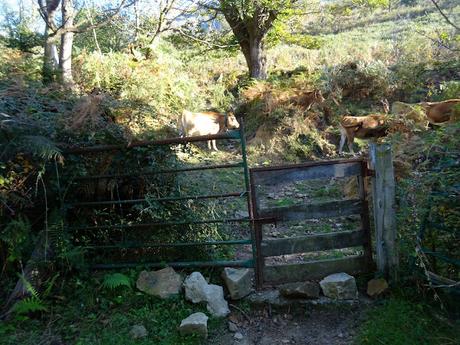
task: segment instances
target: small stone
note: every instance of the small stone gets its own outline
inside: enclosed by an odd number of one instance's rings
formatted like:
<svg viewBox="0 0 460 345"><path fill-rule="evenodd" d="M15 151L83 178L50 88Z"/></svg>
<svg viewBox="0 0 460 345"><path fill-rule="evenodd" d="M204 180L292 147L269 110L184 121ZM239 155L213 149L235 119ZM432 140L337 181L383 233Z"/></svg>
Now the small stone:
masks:
<svg viewBox="0 0 460 345"><path fill-rule="evenodd" d="M368 282L367 287L367 294L371 297L375 297L382 294L384 292L388 289L388 284L386 280L382 278L377 278L379 279L373 279Z"/></svg>
<svg viewBox="0 0 460 345"><path fill-rule="evenodd" d="M230 332L234 333L238 331L238 328L236 324L230 321L228 323L228 328Z"/></svg>
<svg viewBox="0 0 460 345"><path fill-rule="evenodd" d="M194 303L198 303L201 302L206 301L206 291L208 284L207 282L200 272L194 272L186 278L184 282L185 294L186 299Z"/></svg>
<svg viewBox="0 0 460 345"><path fill-rule="evenodd" d="M343 338L345 336L341 333L340 333L336 336L339 338Z"/></svg>
<svg viewBox="0 0 460 345"><path fill-rule="evenodd" d="M234 338L238 340L241 340L245 337L241 334L243 333L237 332L234 334Z"/></svg>
<svg viewBox="0 0 460 345"><path fill-rule="evenodd" d="M208 335L207 324L208 318L203 312L198 312L191 315L185 319L181 321L179 328L179 332L182 336L192 334L196 334L206 339Z"/></svg>
<svg viewBox="0 0 460 345"><path fill-rule="evenodd" d="M226 285L232 299L235 300L240 299L248 295L252 292L252 274L251 270L247 269L224 268L222 273L222 277Z"/></svg>
<svg viewBox="0 0 460 345"><path fill-rule="evenodd" d="M318 284L314 282L301 282L297 283L290 283L280 286L279 290L281 295L288 298L301 298L314 299L319 298L320 289Z"/></svg>
<svg viewBox="0 0 460 345"><path fill-rule="evenodd" d="M182 279L180 275L173 270L175 269L168 267L157 271L148 272L144 271L141 272L136 283L137 288L142 291L150 295L156 296L164 299L170 297L170 296L179 294L181 287L182 283Z"/></svg>
<svg viewBox="0 0 460 345"><path fill-rule="evenodd" d="M148 333L146 329L143 325L135 325L131 328L130 332L130 336L134 339L142 338L147 337Z"/></svg>
<svg viewBox="0 0 460 345"><path fill-rule="evenodd" d="M223 288L220 286L212 284L209 284L206 293L207 309L213 316L218 317L223 317L227 316L230 312L227 301L224 298Z"/></svg>
<svg viewBox="0 0 460 345"><path fill-rule="evenodd" d="M207 309L213 316L220 317L226 317L230 312L227 301L224 299L223 288L220 286L212 284L208 284L200 272L194 272L185 279L184 286L186 299L194 303L207 302Z"/></svg>
<svg viewBox="0 0 460 345"><path fill-rule="evenodd" d="M249 214L248 211L237 211L235 214L236 217L241 218L249 218Z"/></svg>
<svg viewBox="0 0 460 345"><path fill-rule="evenodd" d="M357 299L358 295L355 278L347 273L336 273L326 277L320 281L320 285L322 289L325 296L330 298L343 300L346 299Z"/></svg>

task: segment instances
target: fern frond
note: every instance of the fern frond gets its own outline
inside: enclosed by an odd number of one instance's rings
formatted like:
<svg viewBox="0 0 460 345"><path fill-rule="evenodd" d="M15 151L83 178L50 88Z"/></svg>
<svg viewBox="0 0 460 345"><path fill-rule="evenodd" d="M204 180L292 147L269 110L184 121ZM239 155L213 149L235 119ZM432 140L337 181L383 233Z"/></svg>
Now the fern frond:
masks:
<svg viewBox="0 0 460 345"><path fill-rule="evenodd" d="M23 283L28 293L30 293L33 298L39 299L39 294L38 292L32 285L22 274L18 274L20 279Z"/></svg>
<svg viewBox="0 0 460 345"><path fill-rule="evenodd" d="M109 289L115 289L121 286L125 286L130 287L132 286L131 281L131 279L127 276L123 274L119 273L115 273L111 274L106 274L102 283L102 287Z"/></svg>
<svg viewBox="0 0 460 345"><path fill-rule="evenodd" d="M26 298L15 303L14 307L13 308L14 312L22 315L40 311L47 311L47 307L38 297L32 296L27 298Z"/></svg>
<svg viewBox="0 0 460 345"><path fill-rule="evenodd" d="M47 160L54 159L61 159L62 155L61 150L56 146L54 142L43 136L35 135L24 135L20 137L21 145L27 148L29 152L35 155Z"/></svg>

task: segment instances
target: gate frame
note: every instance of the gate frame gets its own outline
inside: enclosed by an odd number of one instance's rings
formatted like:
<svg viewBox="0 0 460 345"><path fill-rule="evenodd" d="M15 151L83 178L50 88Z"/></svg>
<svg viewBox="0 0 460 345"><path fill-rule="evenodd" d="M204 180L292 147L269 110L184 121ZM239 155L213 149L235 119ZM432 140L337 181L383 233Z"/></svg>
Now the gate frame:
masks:
<svg viewBox="0 0 460 345"><path fill-rule="evenodd" d="M251 208L250 184L246 148L246 142L244 132L244 123L241 119L239 129L212 135L172 138L150 141L136 141L128 144L102 145L87 147L72 147L63 149L63 155L80 155L111 151L119 151L139 147L183 144L213 140L220 140L231 139L240 141L242 160L238 162L229 164L209 165L154 171L143 174L112 174L76 177L79 180L129 177L193 171L242 167L244 180L244 191L224 194L196 195L153 199L159 201L172 201L196 199L205 199L235 197L246 197L247 210L249 215ZM156 243L138 247L138 248L173 247L189 247L219 245L236 245L251 244L252 250L252 260L221 260L199 261L155 262L115 263L97 264L90 266L96 269L106 269L143 266L148 267L163 267L167 266L176 267L254 267L255 261L255 242L251 225L252 219L248 218L208 219L196 221L168 222L155 222L142 224L128 225L120 224L116 225L85 227L68 227L67 231L88 229L93 230L101 229L154 227L175 225L225 223L236 222L248 222L250 239L238 240L191 242L185 243ZM117 200L78 202L64 205L63 212L70 207L87 207L103 205L131 204L145 202L145 199L134 199L132 200ZM127 246L123 247L121 243L110 246L91 246L87 248L131 248Z"/></svg>
<svg viewBox="0 0 460 345"><path fill-rule="evenodd" d="M259 211L258 202L257 188L255 179L257 174L270 171L303 170L308 170L309 168L321 166L332 166L347 163L360 163L360 173L356 175L358 186L358 194L361 205L360 216L361 222L361 230L363 234L362 246L364 250L364 255L362 256L365 261L364 270L368 270L373 266L372 255L372 249L369 210L368 199L367 201L368 190L365 178L369 176L374 176L374 172L368 169L367 159L362 158L356 158L352 159L348 159L326 160L296 164L253 168L249 169L250 178L251 204L251 215L256 246L256 264L255 268L256 274L256 287L259 291L265 285L264 276L265 258L262 254L262 249L263 233L262 228L264 224L275 223L279 220L277 217L262 218ZM291 179L292 182L297 180Z"/></svg>

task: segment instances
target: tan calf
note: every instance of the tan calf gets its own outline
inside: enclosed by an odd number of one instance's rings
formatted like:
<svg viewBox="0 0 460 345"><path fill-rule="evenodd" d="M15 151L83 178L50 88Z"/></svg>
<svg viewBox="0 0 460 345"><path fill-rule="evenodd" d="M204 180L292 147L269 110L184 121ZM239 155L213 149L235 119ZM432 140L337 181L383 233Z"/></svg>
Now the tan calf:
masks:
<svg viewBox="0 0 460 345"><path fill-rule="evenodd" d="M229 129L234 129L239 128L239 124L235 116L232 114L227 115L211 111L199 112L191 112L187 110L184 110L179 123L180 134L182 137L210 135L221 133L226 131ZM216 144L216 139L208 142L208 148L211 149L211 145L215 151L218 151Z"/></svg>
<svg viewBox="0 0 460 345"><path fill-rule="evenodd" d="M439 102L423 102L419 104L425 109L428 121L432 124L437 124L453 120L454 114L454 108L456 105L460 105L460 99L452 99Z"/></svg>
<svg viewBox="0 0 460 345"><path fill-rule="evenodd" d="M343 153L343 147L347 139L348 142L348 146L351 153L354 154L353 146L354 138L364 139L381 137L386 135L388 128L386 121L387 116L382 114L373 114L371 115L357 117L351 116L345 116L341 119L340 124L341 139L339 149L339 154Z"/></svg>

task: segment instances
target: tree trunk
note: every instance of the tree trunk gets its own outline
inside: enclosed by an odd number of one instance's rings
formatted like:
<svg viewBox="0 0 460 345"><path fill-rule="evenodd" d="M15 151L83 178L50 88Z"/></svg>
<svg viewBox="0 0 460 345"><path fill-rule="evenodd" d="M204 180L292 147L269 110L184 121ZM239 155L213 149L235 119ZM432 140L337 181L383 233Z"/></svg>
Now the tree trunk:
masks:
<svg viewBox="0 0 460 345"><path fill-rule="evenodd" d="M244 56L249 70L249 74L251 78L260 79L262 80L267 78L267 71L265 51L264 40L268 32L277 16L275 12L271 13L264 13L263 9L258 9L252 17L248 17L243 20L240 17L237 8L231 6L222 8L225 17L231 28L239 44Z"/></svg>
<svg viewBox="0 0 460 345"><path fill-rule="evenodd" d="M250 55L249 70L251 78L259 79L263 80L267 78L267 74L266 59L264 47L263 39L254 38L256 39L252 39L249 45L250 47Z"/></svg>
<svg viewBox="0 0 460 345"><path fill-rule="evenodd" d="M45 34L44 57L42 73L44 83L48 83L54 81L56 72L59 62L58 54L56 46L52 37L49 36L50 28L47 28Z"/></svg>
<svg viewBox="0 0 460 345"><path fill-rule="evenodd" d="M247 64L249 71L250 77L253 78L263 80L267 78L267 73L266 58L263 40L255 38L250 38L247 43L240 43L241 48Z"/></svg>
<svg viewBox="0 0 460 345"><path fill-rule="evenodd" d="M47 19L45 24L46 24L45 30L44 57L42 71L43 82L48 83L54 81L57 69L59 62L55 39L52 35L53 31L52 26L54 26L55 18L55 13L60 1L52 0L47 0L46 3L46 8L42 9L46 12L45 14Z"/></svg>
<svg viewBox="0 0 460 345"><path fill-rule="evenodd" d="M72 53L74 33L70 31L73 27L74 16L73 5L72 0L62 0L61 9L62 7L62 14L63 26L64 32L61 37L61 41L59 61L59 65L61 76L61 82L65 85L71 87L74 85L72 74Z"/></svg>

